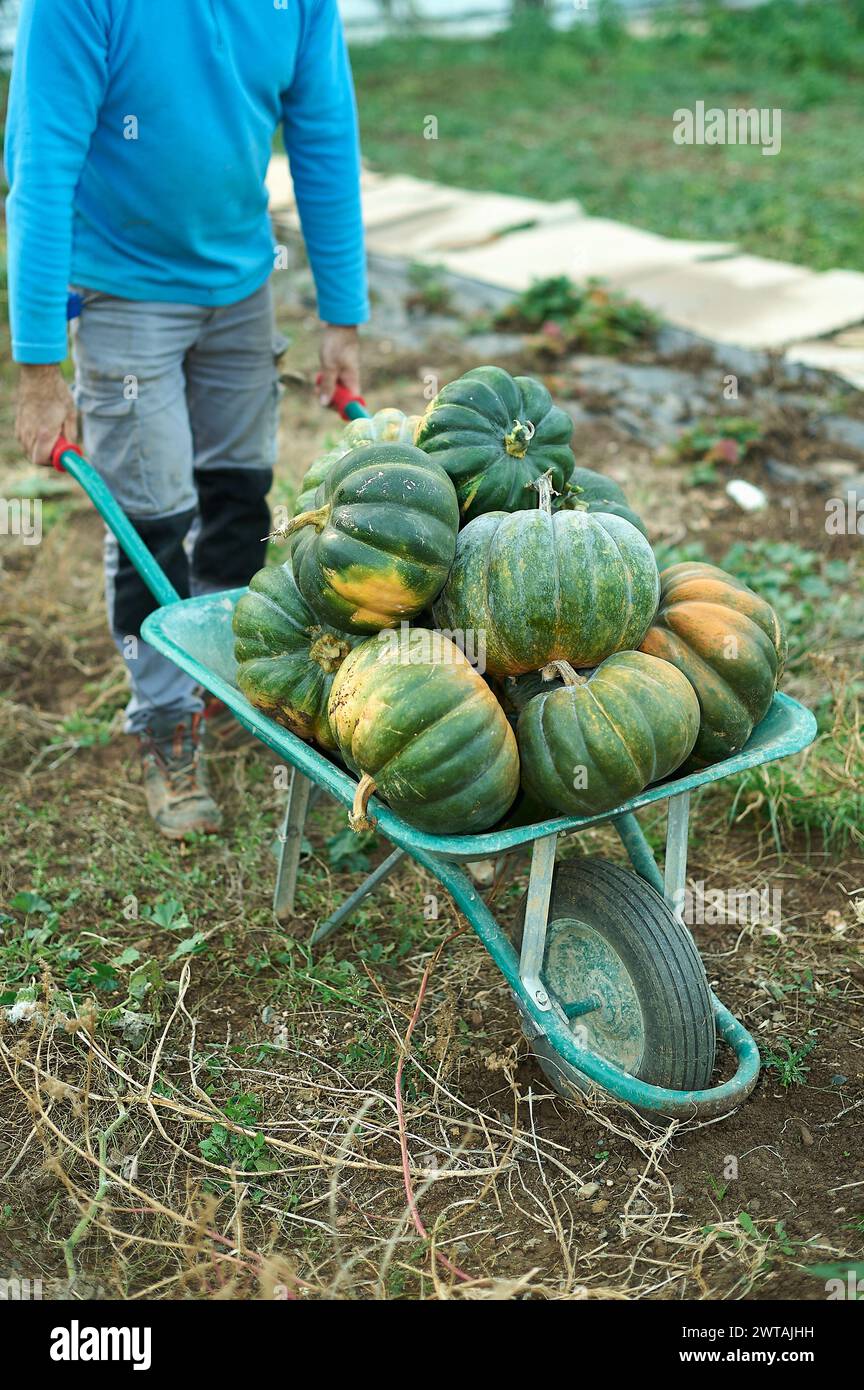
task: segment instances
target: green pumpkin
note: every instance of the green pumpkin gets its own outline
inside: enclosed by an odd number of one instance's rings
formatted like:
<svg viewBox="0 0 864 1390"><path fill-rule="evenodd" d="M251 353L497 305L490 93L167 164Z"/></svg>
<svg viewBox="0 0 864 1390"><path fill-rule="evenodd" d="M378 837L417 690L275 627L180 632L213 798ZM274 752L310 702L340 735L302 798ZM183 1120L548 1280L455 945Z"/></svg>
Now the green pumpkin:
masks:
<svg viewBox="0 0 864 1390"><path fill-rule="evenodd" d="M313 463L303 476L293 514L298 515L312 507L315 491L336 461L351 449L365 446L375 442L391 442L413 444L419 416L409 416L394 408L383 408L373 415L353 420L345 427L337 444Z"/></svg>
<svg viewBox="0 0 864 1390"><path fill-rule="evenodd" d="M341 447L335 447L323 455L313 463L303 476L294 508L294 515L299 515L311 509L314 505L315 494L321 483L338 460L343 457L346 451Z"/></svg>
<svg viewBox="0 0 864 1390"><path fill-rule="evenodd" d="M298 591L290 564L265 567L253 576L247 593L239 599L232 618L239 689L253 705L303 739L313 739L327 749L337 748L327 715L327 704L335 672L358 639L321 625Z"/></svg>
<svg viewBox="0 0 864 1390"><path fill-rule="evenodd" d="M415 628L382 633L358 645L341 666L330 695L329 719L347 765L362 775L352 815L355 828L364 826L367 797L375 790L408 824L441 835L481 832L499 820L512 804L519 786L519 762L514 734L492 691L453 642L430 629Z"/></svg>
<svg viewBox="0 0 864 1390"><path fill-rule="evenodd" d="M786 643L779 617L770 604L744 584L714 565L697 562L685 562L666 568L661 575L661 599L656 618L640 646L643 651L671 663L687 677L696 692L701 708L701 730L688 766L697 770L739 752L770 706L785 665Z"/></svg>
<svg viewBox="0 0 864 1390"><path fill-rule="evenodd" d="M689 755L699 731L699 704L690 682L670 664L636 651L624 651L611 656L587 677L578 676L565 662L558 665L565 684L533 697L520 714L517 729L524 790L531 799L563 815L592 816L611 810L677 769Z"/></svg>
<svg viewBox="0 0 864 1390"><path fill-rule="evenodd" d="M554 660L566 660L576 667L593 667L615 651L638 646L653 619L659 595L659 577L652 550L644 536L623 518L579 510L552 513L546 477L536 483L541 492L541 506L532 511L490 513L472 520L459 534L454 562L446 584L433 607L436 625L466 643L471 633L478 658L492 677L538 670Z"/></svg>
<svg viewBox="0 0 864 1390"><path fill-rule="evenodd" d="M418 446L439 461L454 481L464 521L492 511L514 512L533 505L527 488L540 474L549 473L554 491L561 491L575 464L570 444L573 427L571 416L553 404L547 388L531 377L513 377L498 367L486 366L474 369L443 388L433 400L418 425L416 440Z"/></svg>
<svg viewBox="0 0 864 1390"><path fill-rule="evenodd" d="M560 497L556 498L553 505L564 508L586 509L590 512L601 512L622 517L631 523L647 537L647 530L643 521L629 506L623 489L613 480L591 469L576 467L571 474Z"/></svg>
<svg viewBox="0 0 864 1390"><path fill-rule="evenodd" d="M402 444L374 444L351 450L336 462L316 491L314 508L294 518L276 534L292 536L292 562L298 589L320 621L342 631L370 633L416 616L439 593L454 558L459 509L453 485L444 470L416 448Z"/></svg>
<svg viewBox="0 0 864 1390"><path fill-rule="evenodd" d="M510 721L515 725L523 709L537 694L546 693L563 685L562 677L553 673L553 667L548 667L541 671L533 671L516 676L512 676L493 682L493 687Z"/></svg>
<svg viewBox="0 0 864 1390"><path fill-rule="evenodd" d="M367 417L362 417L350 422L343 431L342 444L345 449L360 447L366 444L379 442L413 444L420 417L407 415L400 410L391 407L382 409Z"/></svg>

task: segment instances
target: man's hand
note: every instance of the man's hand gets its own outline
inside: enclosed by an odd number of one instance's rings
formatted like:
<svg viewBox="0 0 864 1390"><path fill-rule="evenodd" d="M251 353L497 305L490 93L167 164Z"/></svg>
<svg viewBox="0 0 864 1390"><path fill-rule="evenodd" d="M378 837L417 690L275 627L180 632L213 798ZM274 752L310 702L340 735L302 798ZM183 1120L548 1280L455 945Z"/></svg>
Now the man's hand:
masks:
<svg viewBox="0 0 864 1390"><path fill-rule="evenodd" d="M319 401L324 406L329 404L337 385L342 385L355 396L360 394L359 340L357 327L324 324L320 348L321 377L319 383Z"/></svg>
<svg viewBox="0 0 864 1390"><path fill-rule="evenodd" d="M50 465L52 449L61 433L73 443L77 441L77 414L74 402L60 370L59 364L24 364L21 368L17 403L16 436L25 452L35 465Z"/></svg>

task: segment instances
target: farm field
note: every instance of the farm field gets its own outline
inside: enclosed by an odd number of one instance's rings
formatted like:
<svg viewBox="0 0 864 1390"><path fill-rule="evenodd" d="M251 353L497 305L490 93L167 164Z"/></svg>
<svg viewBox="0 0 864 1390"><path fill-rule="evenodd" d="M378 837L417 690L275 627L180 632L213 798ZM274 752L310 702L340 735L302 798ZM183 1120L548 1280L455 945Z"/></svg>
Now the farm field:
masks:
<svg viewBox="0 0 864 1390"><path fill-rule="evenodd" d="M407 33L379 43L356 45L352 53L366 157L374 169L552 201L577 197L590 215L609 217L669 236L735 242L745 251L818 269L864 269L864 240L861 223L862 173L857 151L864 55L864 13L860 0L840 0L802 6L775 1L743 13L707 3L694 24L670 6L647 36L636 37L623 29L611 4L601 9L601 23L576 25L566 33L546 29L535 10L512 29L489 39L450 39ZM680 145L673 142L673 112L692 108L698 99L710 108L780 111L780 150L768 157L756 145Z"/></svg>
<svg viewBox="0 0 864 1390"><path fill-rule="evenodd" d="M653 1126L612 1103L566 1103L548 1089L492 961L422 870L404 866L367 900L344 932L313 956L305 944L312 928L388 851L374 835L350 832L343 809L321 801L311 815L295 919L279 927L272 918L273 844L284 797L266 749L229 735L216 741L211 763L227 830L186 848L161 841L145 816L134 748L119 732L125 682L103 621L100 522L67 479L44 476L42 544L2 536L0 896L0 1002L7 1009L28 985L35 1005L0 1030L0 1268L42 1279L46 1297L386 1299L480 1298L823 1299L830 1271L862 1257L862 917L861 538L826 535L824 493L812 484L772 480L763 467L769 455L805 471L830 453L807 411L859 408L827 385L756 421L756 442L736 469L768 491L768 509L748 517L724 495L728 466L648 448L597 415L576 427L578 462L614 472L649 522L664 559L696 556L725 564L775 602L791 633L786 689L816 710L822 731L811 752L696 797L688 872L706 891L767 890L777 908L766 922L704 921L693 926L714 989L757 1037L765 1067L752 1099L722 1124ZM448 380L478 361L456 335L405 348L378 331L367 336L366 395L371 404L422 410L425 373ZM276 501L289 501L304 470L335 435L333 423L295 387L285 393ZM528 349L505 366L542 374L561 403L591 406L578 356L546 364ZM314 331L307 309L283 307L281 326L293 337L287 367L308 371ZM0 409L4 495L30 478L12 443L12 402L7 388ZM564 841L564 853L622 857L613 835L604 829ZM511 921L525 886L525 861L493 891L497 911ZM409 1151L412 1190L429 1239L410 1220L400 1150ZM428 984L408 1051L403 1044L428 969ZM643 817L652 845L662 845L663 817ZM402 1133L395 1087L404 1056Z"/></svg>

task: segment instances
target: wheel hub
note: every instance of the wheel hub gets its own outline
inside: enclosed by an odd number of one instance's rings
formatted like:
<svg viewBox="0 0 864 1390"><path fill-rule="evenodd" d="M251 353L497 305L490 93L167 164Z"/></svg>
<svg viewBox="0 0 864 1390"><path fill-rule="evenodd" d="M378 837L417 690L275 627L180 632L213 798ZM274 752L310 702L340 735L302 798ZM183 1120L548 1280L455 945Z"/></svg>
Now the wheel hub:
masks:
<svg viewBox="0 0 864 1390"><path fill-rule="evenodd" d="M579 1004L578 1016L572 1021L574 1036L582 1045L630 1073L636 1073L644 1052L645 1028L641 1007L631 978L620 956L603 936L589 925L570 917L551 922L548 931L544 975L546 983L563 1006Z"/></svg>

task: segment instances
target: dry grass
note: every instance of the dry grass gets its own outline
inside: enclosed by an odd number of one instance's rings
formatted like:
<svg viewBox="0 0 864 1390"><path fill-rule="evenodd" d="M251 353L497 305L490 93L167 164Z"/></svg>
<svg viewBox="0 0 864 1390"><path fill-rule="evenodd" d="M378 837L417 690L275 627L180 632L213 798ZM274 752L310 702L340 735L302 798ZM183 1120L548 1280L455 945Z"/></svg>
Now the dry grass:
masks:
<svg viewBox="0 0 864 1390"><path fill-rule="evenodd" d="M854 836L840 855L815 837L805 861L798 802L814 792L798 762L785 783L745 787L736 805L726 789L699 802L691 845L691 874L712 886L783 887L780 930L736 922L696 927L711 981L769 1053L816 1035L804 1084L783 1085L770 1067L748 1105L721 1124L656 1126L611 1101L566 1102L551 1092L533 1060L496 969L442 894L435 919L423 915L434 882L411 865L390 878L328 949L313 959L304 947L312 928L387 850L362 845L356 862L337 853L345 812L322 803L311 817L295 920L280 927L270 914L273 868L269 848L282 806L268 754L256 744L219 748L213 766L229 829L189 850L161 842L143 817L134 753L118 735L123 683L103 624L98 579L100 526L75 495L53 504L43 543L25 556L4 547L6 674L0 709L0 755L3 759L0 890L8 901L32 891L52 909L11 907L0 938L0 972L12 994L32 982L33 1005L0 1032L0 1272L43 1278L46 1295L86 1298L635 1299L824 1297L823 1288L801 1266L860 1255L864 1180L860 1147L863 968L859 911L864 862ZM843 806L855 790L851 714L818 748ZM131 1041L118 1018L135 968L154 959L162 977L138 1008L153 1020ZM296 410L283 490L320 445L324 431L315 411ZM411 390L375 363L375 397L412 405ZM564 851L621 855L606 828L566 843ZM497 909L507 922L525 885L521 876L498 892ZM775 797L782 854L766 806ZM658 844L663 818L652 816L645 829ZM723 1177L732 1157L740 1176Z"/></svg>

